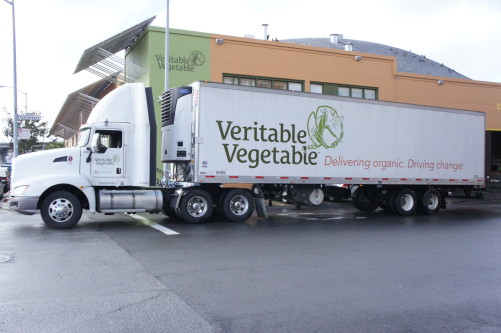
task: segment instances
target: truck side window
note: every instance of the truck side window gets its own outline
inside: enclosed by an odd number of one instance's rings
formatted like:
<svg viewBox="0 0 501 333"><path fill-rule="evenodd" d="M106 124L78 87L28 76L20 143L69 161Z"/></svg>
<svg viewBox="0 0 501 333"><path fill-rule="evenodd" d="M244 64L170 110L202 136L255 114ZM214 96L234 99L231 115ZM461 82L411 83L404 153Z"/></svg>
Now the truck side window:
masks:
<svg viewBox="0 0 501 333"><path fill-rule="evenodd" d="M97 145L99 154L100 153L104 153L109 148L121 148L122 146L122 132L120 131L104 130L97 130L95 134L99 134L98 145Z"/></svg>

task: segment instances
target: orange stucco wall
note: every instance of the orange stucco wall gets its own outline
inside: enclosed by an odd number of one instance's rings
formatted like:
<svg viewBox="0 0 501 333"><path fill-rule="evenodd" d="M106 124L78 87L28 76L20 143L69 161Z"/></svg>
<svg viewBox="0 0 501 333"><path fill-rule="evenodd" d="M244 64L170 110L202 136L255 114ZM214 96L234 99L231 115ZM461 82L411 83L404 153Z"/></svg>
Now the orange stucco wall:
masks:
<svg viewBox="0 0 501 333"><path fill-rule="evenodd" d="M306 91L310 91L310 82L334 83L378 88L380 100L487 112L487 130L501 130L501 110L496 109L501 100L501 83L495 83L397 72L397 58L393 57L298 45L286 43L220 35L211 35L211 81L221 82L224 74L234 74L288 79L304 81ZM215 44L216 37L225 41L222 45ZM355 61L355 54L363 57L360 61ZM441 85L437 84L439 79L445 82Z"/></svg>

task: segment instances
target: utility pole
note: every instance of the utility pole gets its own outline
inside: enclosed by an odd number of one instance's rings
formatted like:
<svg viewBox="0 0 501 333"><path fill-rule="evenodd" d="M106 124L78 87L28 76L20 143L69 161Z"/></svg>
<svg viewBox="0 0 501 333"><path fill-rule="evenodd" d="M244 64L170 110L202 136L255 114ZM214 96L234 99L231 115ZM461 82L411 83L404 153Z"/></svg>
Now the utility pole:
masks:
<svg viewBox="0 0 501 333"><path fill-rule="evenodd" d="M13 42L13 73L14 77L13 82L14 100L13 121L13 158L18 157L18 124L17 101L17 68L16 47L16 43L15 20L15 9L14 0L3 0L7 3L12 6L12 20Z"/></svg>
<svg viewBox="0 0 501 333"><path fill-rule="evenodd" d="M169 0L166 0L166 15L165 38L165 61L164 68L165 66L164 85L164 92L169 90L169 68L170 70L169 63L170 63L169 58L169 29ZM173 164L169 163L163 163L163 170L162 183L166 186L169 182L169 178L173 171Z"/></svg>

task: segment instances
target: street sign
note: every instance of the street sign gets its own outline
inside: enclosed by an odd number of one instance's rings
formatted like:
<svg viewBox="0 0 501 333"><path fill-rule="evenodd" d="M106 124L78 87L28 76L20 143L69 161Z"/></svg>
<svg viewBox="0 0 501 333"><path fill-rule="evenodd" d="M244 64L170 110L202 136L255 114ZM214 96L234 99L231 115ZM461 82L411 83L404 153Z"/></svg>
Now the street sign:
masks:
<svg viewBox="0 0 501 333"><path fill-rule="evenodd" d="M19 130L18 136L20 140L29 140L31 136L31 133L29 129L21 128Z"/></svg>
<svg viewBox="0 0 501 333"><path fill-rule="evenodd" d="M33 113L26 113L22 114L19 114L18 119L21 120L30 120L37 121L41 120L41 116L39 114Z"/></svg>

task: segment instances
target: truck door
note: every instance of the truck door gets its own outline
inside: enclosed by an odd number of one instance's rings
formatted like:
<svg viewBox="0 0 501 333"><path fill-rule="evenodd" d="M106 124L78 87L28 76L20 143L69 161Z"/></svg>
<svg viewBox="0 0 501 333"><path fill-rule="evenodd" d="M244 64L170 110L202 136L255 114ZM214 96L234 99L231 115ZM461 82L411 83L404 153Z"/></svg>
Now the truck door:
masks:
<svg viewBox="0 0 501 333"><path fill-rule="evenodd" d="M92 152L90 164L90 175L94 178L100 178L97 182L98 184L107 185L119 185L119 180L126 176L124 158L123 133L119 130L96 130L92 138L91 149Z"/></svg>

